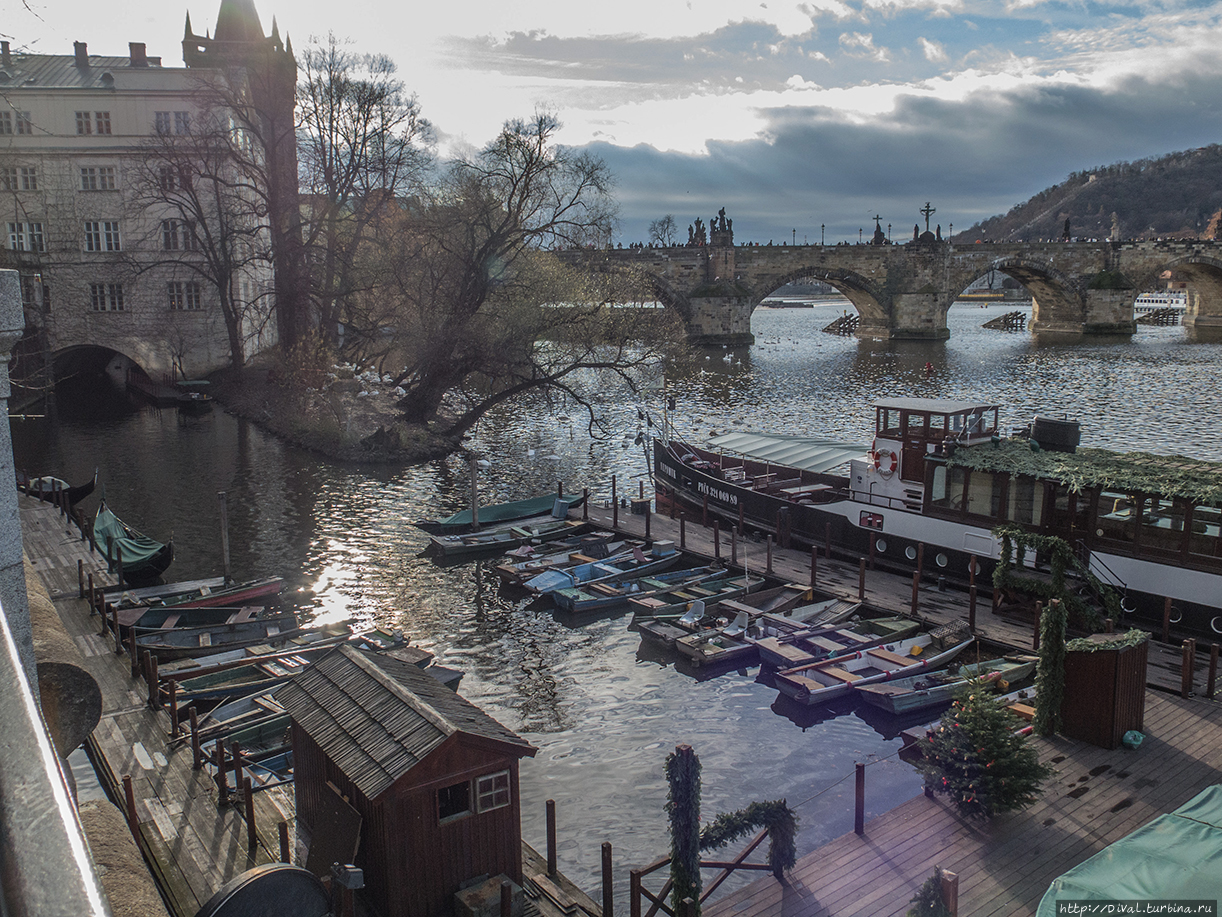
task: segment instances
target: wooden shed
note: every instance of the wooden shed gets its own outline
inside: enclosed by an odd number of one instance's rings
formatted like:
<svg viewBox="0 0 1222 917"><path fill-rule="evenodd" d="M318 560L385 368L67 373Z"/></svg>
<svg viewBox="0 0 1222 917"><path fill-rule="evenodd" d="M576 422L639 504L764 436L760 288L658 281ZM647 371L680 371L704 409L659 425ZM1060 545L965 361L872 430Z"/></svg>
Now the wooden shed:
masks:
<svg viewBox="0 0 1222 917"><path fill-rule="evenodd" d="M536 748L408 661L343 646L315 663L277 694L292 718L297 818L313 833L312 846L334 841L336 824L360 817L359 846L354 863L364 870L367 900L385 917L435 917L452 912L453 894L471 878L503 874L522 883L522 851L518 775L519 759L536 754ZM328 871L330 862L317 862L312 850L310 869Z"/></svg>

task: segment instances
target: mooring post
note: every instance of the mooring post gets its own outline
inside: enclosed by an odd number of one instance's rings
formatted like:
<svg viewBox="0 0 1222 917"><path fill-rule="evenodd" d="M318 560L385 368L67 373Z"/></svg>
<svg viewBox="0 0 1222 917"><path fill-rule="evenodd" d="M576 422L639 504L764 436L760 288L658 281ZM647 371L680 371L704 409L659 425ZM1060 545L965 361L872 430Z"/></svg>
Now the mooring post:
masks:
<svg viewBox="0 0 1222 917"><path fill-rule="evenodd" d="M1212 642L1210 652L1210 659L1207 684L1207 691L1206 696L1210 699L1215 698L1216 680L1219 656L1219 644Z"/></svg>
<svg viewBox="0 0 1222 917"><path fill-rule="evenodd" d="M589 515L589 491L587 487L583 489L582 514L582 521L588 521Z"/></svg>
<svg viewBox="0 0 1222 917"><path fill-rule="evenodd" d="M124 567L123 550L121 544L115 545L116 563L116 570L117 584L121 586L125 582L124 575Z"/></svg>
<svg viewBox="0 0 1222 917"><path fill-rule="evenodd" d="M638 499L644 499L644 484L643 480L638 481L639 488Z"/></svg>
<svg viewBox="0 0 1222 917"><path fill-rule="evenodd" d="M280 855L280 862L291 864L292 860L289 842L289 833L287 821L281 820L278 824L279 843Z"/></svg>
<svg viewBox="0 0 1222 917"><path fill-rule="evenodd" d="M1169 634L1172 599L1166 596L1164 604L1162 628L1162 640L1165 644L1169 642Z"/></svg>
<svg viewBox="0 0 1222 917"><path fill-rule="evenodd" d="M196 709L193 704L189 710L189 717L191 741L193 758L192 763L193 770L199 770L202 766L202 756L197 713Z"/></svg>
<svg viewBox="0 0 1222 917"><path fill-rule="evenodd" d="M227 494L224 490L217 493L219 507L221 531L222 565L222 570L224 581L228 585L231 581L229 524L227 508Z"/></svg>
<svg viewBox="0 0 1222 917"><path fill-rule="evenodd" d="M563 499L564 495L564 488L563 481L557 481L557 495L559 499Z"/></svg>
<svg viewBox="0 0 1222 917"><path fill-rule="evenodd" d="M610 842L605 842L601 845L602 877L602 917L613 917L614 913L613 878L612 871L612 846Z"/></svg>
<svg viewBox="0 0 1222 917"><path fill-rule="evenodd" d="M951 917L958 917L958 904L959 882L957 874L947 870L939 869L942 899L945 907Z"/></svg>
<svg viewBox="0 0 1222 917"><path fill-rule="evenodd" d="M177 681L173 679L168 679L169 703L169 712L171 720L171 739L177 739L180 734L177 691L178 686Z"/></svg>
<svg viewBox="0 0 1222 917"><path fill-rule="evenodd" d="M738 528L741 532L744 528L745 515L744 514L744 506L740 501L739 507L739 511Z"/></svg>
<svg viewBox="0 0 1222 917"><path fill-rule="evenodd" d="M731 564L737 564L738 560L737 540L739 529L732 527L731 530Z"/></svg>
<svg viewBox="0 0 1222 917"><path fill-rule="evenodd" d="M969 631L974 634L976 630L977 587L974 584L969 587L969 604L968 615Z"/></svg>
<svg viewBox="0 0 1222 917"><path fill-rule="evenodd" d="M678 917L695 917L695 901L690 897L684 897L679 904Z"/></svg>
<svg viewBox="0 0 1222 917"><path fill-rule="evenodd" d="M766 541L766 573L770 575L773 573L773 536L769 535Z"/></svg>
<svg viewBox="0 0 1222 917"><path fill-rule="evenodd" d="M977 562L977 558L975 554L969 556L969 587L976 585Z"/></svg>
<svg viewBox="0 0 1222 917"><path fill-rule="evenodd" d="M242 751L241 744L235 741L231 747L231 755L233 764L234 776L234 787L236 792L241 787L244 773Z"/></svg>
<svg viewBox="0 0 1222 917"><path fill-rule="evenodd" d="M161 706L158 670L158 661L156 655L150 652L147 658L147 672L149 695L148 701L151 708L155 710L159 710Z"/></svg>
<svg viewBox="0 0 1222 917"><path fill-rule="evenodd" d="M644 533L646 541L651 540L651 520L652 512L650 507L646 504L645 519L645 531Z"/></svg>
<svg viewBox="0 0 1222 917"><path fill-rule="evenodd" d="M105 606L109 609L115 643L115 653L120 655L123 651L121 632L118 619L118 610L112 605Z"/></svg>
<svg viewBox="0 0 1222 917"><path fill-rule="evenodd" d="M810 584L813 588L817 583L817 562L818 550L817 546L812 545L811 549L810 566Z"/></svg>
<svg viewBox="0 0 1222 917"><path fill-rule="evenodd" d="M139 826L132 778L124 773L122 777L122 784L124 792L127 820L130 830L139 847Z"/></svg>
<svg viewBox="0 0 1222 917"><path fill-rule="evenodd" d="M714 553L716 560L720 560L721 556L720 539L719 520L715 518L712 525L713 531Z"/></svg>
<svg viewBox="0 0 1222 917"><path fill-rule="evenodd" d="M630 872L630 917L641 917L642 908L641 903L641 871L633 868Z"/></svg>
<svg viewBox="0 0 1222 917"><path fill-rule="evenodd" d="M686 515L681 512L679 519L680 527L679 525L680 537L680 549L682 550L686 549Z"/></svg>
<svg viewBox="0 0 1222 917"><path fill-rule="evenodd" d="M112 535L107 535L107 559L108 573L114 573L114 556L113 551L114 543L114 539Z"/></svg>
<svg viewBox="0 0 1222 917"><path fill-rule="evenodd" d="M85 598L85 577L83 565L83 559L78 559L77 565L78 567L78 598Z"/></svg>
<svg viewBox="0 0 1222 917"><path fill-rule="evenodd" d="M511 882L507 880L502 880L500 888L500 917L512 917L512 886Z"/></svg>
<svg viewBox="0 0 1222 917"><path fill-rule="evenodd" d="M557 859L556 805L554 800L548 799L546 803L546 829L547 851L547 869L549 877L555 878L558 870Z"/></svg>
<svg viewBox="0 0 1222 917"><path fill-rule="evenodd" d="M255 851L258 842L254 806L254 800L251 777L247 776L243 780L242 784L245 800L245 810L248 840L248 850Z"/></svg>
<svg viewBox="0 0 1222 917"><path fill-rule="evenodd" d="M865 600L866 578L866 568L867 562L865 558L861 558L859 566L859 585L858 600L860 602Z"/></svg>
<svg viewBox="0 0 1222 917"><path fill-rule="evenodd" d="M858 836L862 836L864 832L865 786L865 763L856 763L856 797L854 830Z"/></svg>
<svg viewBox="0 0 1222 917"><path fill-rule="evenodd" d="M1032 647L1033 651L1038 651L1040 646L1040 633L1044 603L1037 601L1035 607Z"/></svg>
<svg viewBox="0 0 1222 917"><path fill-rule="evenodd" d="M616 475L613 474L611 479L612 491L612 507L613 511L612 522L612 530L618 529L618 505L617 482Z"/></svg>
<svg viewBox="0 0 1222 917"><path fill-rule="evenodd" d="M1186 699L1191 695L1194 685L1195 639L1188 639L1183 642L1182 655L1182 677L1181 696Z"/></svg>
<svg viewBox="0 0 1222 917"><path fill-rule="evenodd" d="M218 803L222 805L228 803L228 787L224 738L218 738L215 743L214 751L216 770L216 781L218 789Z"/></svg>
<svg viewBox="0 0 1222 917"><path fill-rule="evenodd" d="M914 572L912 578L911 609L912 615L917 616L919 607L919 596L920 572Z"/></svg>

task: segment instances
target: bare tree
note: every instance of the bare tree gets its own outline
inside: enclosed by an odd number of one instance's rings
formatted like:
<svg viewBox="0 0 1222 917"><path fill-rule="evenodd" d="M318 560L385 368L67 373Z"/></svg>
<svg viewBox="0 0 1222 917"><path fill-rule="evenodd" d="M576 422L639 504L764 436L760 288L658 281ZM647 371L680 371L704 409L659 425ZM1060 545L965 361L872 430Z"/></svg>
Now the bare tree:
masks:
<svg viewBox="0 0 1222 917"><path fill-rule="evenodd" d="M305 243L311 266L311 293L322 339L332 347L338 345L341 322L357 341L368 341L377 327L364 324L369 319L356 304L355 295L374 286L379 259L367 257L363 250L387 212L395 210L417 185L430 161L431 125L421 117L416 96L409 96L395 76L395 65L387 56L351 54L332 33L308 50L300 58L302 77L298 85L298 151L302 188L306 196Z"/></svg>
<svg viewBox="0 0 1222 917"><path fill-rule="evenodd" d="M677 225L673 215L669 214L651 222L649 226L649 236L651 243L664 247L670 247L676 244Z"/></svg>

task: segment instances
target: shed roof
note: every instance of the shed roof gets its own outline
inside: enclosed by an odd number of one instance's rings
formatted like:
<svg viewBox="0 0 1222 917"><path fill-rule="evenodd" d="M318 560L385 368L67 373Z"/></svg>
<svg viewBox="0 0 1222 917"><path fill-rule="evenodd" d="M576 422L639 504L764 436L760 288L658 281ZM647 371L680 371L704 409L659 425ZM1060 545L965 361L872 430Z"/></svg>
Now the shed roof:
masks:
<svg viewBox="0 0 1222 917"><path fill-rule="evenodd" d="M496 720L412 664L345 645L324 656L276 694L294 720L323 750L368 799L376 798L453 735L462 734L500 745L509 755L534 756L536 749Z"/></svg>

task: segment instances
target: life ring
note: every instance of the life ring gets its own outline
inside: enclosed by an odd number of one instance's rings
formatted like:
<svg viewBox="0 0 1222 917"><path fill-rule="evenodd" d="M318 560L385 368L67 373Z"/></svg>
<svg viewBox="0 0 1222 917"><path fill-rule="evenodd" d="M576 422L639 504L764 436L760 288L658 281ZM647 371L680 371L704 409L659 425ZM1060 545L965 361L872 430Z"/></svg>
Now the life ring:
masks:
<svg viewBox="0 0 1222 917"><path fill-rule="evenodd" d="M894 452L886 449L874 452L874 465L877 471L885 477L889 477L898 469L898 458Z"/></svg>

